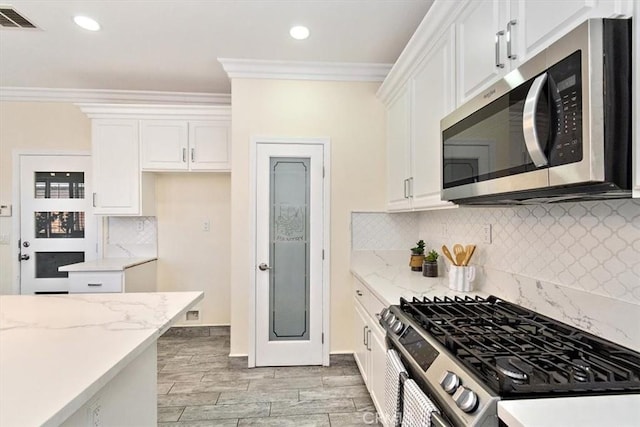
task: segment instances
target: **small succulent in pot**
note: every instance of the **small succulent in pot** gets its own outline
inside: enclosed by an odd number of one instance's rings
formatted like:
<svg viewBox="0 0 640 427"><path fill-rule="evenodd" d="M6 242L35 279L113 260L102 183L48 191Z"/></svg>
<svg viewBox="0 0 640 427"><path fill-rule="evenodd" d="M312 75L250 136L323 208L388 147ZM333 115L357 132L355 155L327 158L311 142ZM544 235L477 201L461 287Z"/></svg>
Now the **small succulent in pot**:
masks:
<svg viewBox="0 0 640 427"><path fill-rule="evenodd" d="M430 262L436 262L439 256L439 254L434 250L430 250L432 251L429 251L425 258L425 261Z"/></svg>
<svg viewBox="0 0 640 427"><path fill-rule="evenodd" d="M415 247L411 248L411 253L410 266L412 271L422 271L422 264L424 260L425 243L424 240L419 240Z"/></svg>
<svg viewBox="0 0 640 427"><path fill-rule="evenodd" d="M425 244L424 240L419 240L416 245L415 247L411 248L412 255L424 255L425 249Z"/></svg>
<svg viewBox="0 0 640 427"><path fill-rule="evenodd" d="M423 276L428 277L438 277L438 266L437 261L439 254L434 250L430 250L425 258L423 265Z"/></svg>

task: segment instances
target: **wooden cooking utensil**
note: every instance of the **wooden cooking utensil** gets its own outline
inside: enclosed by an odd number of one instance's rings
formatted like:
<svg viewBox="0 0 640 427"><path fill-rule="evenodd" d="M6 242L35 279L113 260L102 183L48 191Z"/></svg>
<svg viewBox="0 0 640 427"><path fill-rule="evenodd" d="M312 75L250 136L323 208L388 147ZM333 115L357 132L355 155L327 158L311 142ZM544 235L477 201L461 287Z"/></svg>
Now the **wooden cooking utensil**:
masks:
<svg viewBox="0 0 640 427"><path fill-rule="evenodd" d="M476 245L467 245L465 249L466 256L465 257L462 264L463 266L467 266L476 248Z"/></svg>
<svg viewBox="0 0 640 427"><path fill-rule="evenodd" d="M456 262L453 257L446 245L443 245L442 247L442 251L443 253L449 260L453 265L457 265Z"/></svg>
<svg viewBox="0 0 640 427"><path fill-rule="evenodd" d="M456 265L461 266L466 256L466 253L464 247L460 244L455 244L453 248L455 256L456 261Z"/></svg>

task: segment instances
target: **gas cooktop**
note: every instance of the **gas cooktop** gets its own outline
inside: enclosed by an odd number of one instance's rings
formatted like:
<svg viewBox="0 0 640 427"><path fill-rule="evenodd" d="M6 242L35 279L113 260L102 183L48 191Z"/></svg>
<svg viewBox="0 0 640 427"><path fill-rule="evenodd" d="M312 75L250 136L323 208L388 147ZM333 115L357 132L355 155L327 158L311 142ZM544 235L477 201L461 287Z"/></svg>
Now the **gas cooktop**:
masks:
<svg viewBox="0 0 640 427"><path fill-rule="evenodd" d="M407 317L433 337L487 386L503 399L513 398L605 394L640 393L640 353L580 330L517 305L502 300L494 296L482 297L415 299L409 301L402 297L399 308Z"/></svg>

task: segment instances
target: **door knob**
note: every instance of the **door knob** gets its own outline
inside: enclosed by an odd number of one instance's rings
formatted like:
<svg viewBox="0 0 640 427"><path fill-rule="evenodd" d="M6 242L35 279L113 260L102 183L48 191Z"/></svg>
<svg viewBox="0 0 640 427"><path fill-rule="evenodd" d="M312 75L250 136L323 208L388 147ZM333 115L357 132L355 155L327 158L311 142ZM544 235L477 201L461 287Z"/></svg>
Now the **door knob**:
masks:
<svg viewBox="0 0 640 427"><path fill-rule="evenodd" d="M265 263L260 263L258 267L261 271L265 271L270 269L270 267Z"/></svg>
<svg viewBox="0 0 640 427"><path fill-rule="evenodd" d="M29 260L30 258L30 256L28 254L24 254L19 256L19 260L22 261Z"/></svg>

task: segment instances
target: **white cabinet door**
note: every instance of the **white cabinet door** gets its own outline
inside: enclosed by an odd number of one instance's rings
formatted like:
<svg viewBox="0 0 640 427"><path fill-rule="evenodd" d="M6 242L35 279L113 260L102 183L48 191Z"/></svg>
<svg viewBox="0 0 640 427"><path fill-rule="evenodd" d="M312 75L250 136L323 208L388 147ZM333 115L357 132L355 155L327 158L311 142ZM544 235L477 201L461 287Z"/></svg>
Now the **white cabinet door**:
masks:
<svg viewBox="0 0 640 427"><path fill-rule="evenodd" d="M230 162L231 151L230 142L230 130L229 123L225 122L189 122L189 144L190 170L228 171L231 167Z"/></svg>
<svg viewBox="0 0 640 427"><path fill-rule="evenodd" d="M518 57L518 65L545 48L588 18L599 17L610 17L618 15L631 13L631 2L623 0L616 1L610 0L539 0L533 1L511 0L511 18L517 21L518 30L515 41L517 46L515 53Z"/></svg>
<svg viewBox="0 0 640 427"><path fill-rule="evenodd" d="M141 121L142 170L188 170L188 141L189 133L187 121L173 120L149 120L151 121Z"/></svg>
<svg viewBox="0 0 640 427"><path fill-rule="evenodd" d="M410 176L410 94L406 84L398 96L389 106L387 112L387 187L388 209L392 211L397 210L406 210L411 208L410 197L409 199L410 184L409 180Z"/></svg>
<svg viewBox="0 0 640 427"><path fill-rule="evenodd" d="M378 325L372 325L370 331L369 337L370 359L370 370L369 381L371 385L369 388L372 399L379 412L384 411L385 407L385 385L386 363L386 346L384 330ZM381 412L381 419L386 419L385 414Z"/></svg>
<svg viewBox="0 0 640 427"><path fill-rule="evenodd" d="M503 0L476 0L469 1L456 20L457 58L457 94L458 106L479 93L509 70L510 66L506 53L506 45L505 34L497 35L498 31L504 31L507 21L508 4ZM498 47L500 52L496 52L496 44Z"/></svg>
<svg viewBox="0 0 640 427"><path fill-rule="evenodd" d="M137 120L126 120L94 119L92 123L92 147L94 190L94 213L99 214L122 215L138 215L140 211L140 183L139 146L138 142L139 134Z"/></svg>
<svg viewBox="0 0 640 427"><path fill-rule="evenodd" d="M412 80L412 169L413 183L412 194L413 198L412 205L414 209L446 206L451 204L441 200L440 194L442 177L441 168L442 157L441 153L442 149L440 125L440 120L454 108L455 101L454 88L454 60L453 55L454 47L452 29L443 35L420 65Z"/></svg>
<svg viewBox="0 0 640 427"><path fill-rule="evenodd" d="M354 320L353 324L354 329L354 333L353 337L354 341L354 357L365 383L368 384L369 358L369 354L368 347L366 343L368 338L368 327L367 316L364 310L358 302L354 300Z"/></svg>

